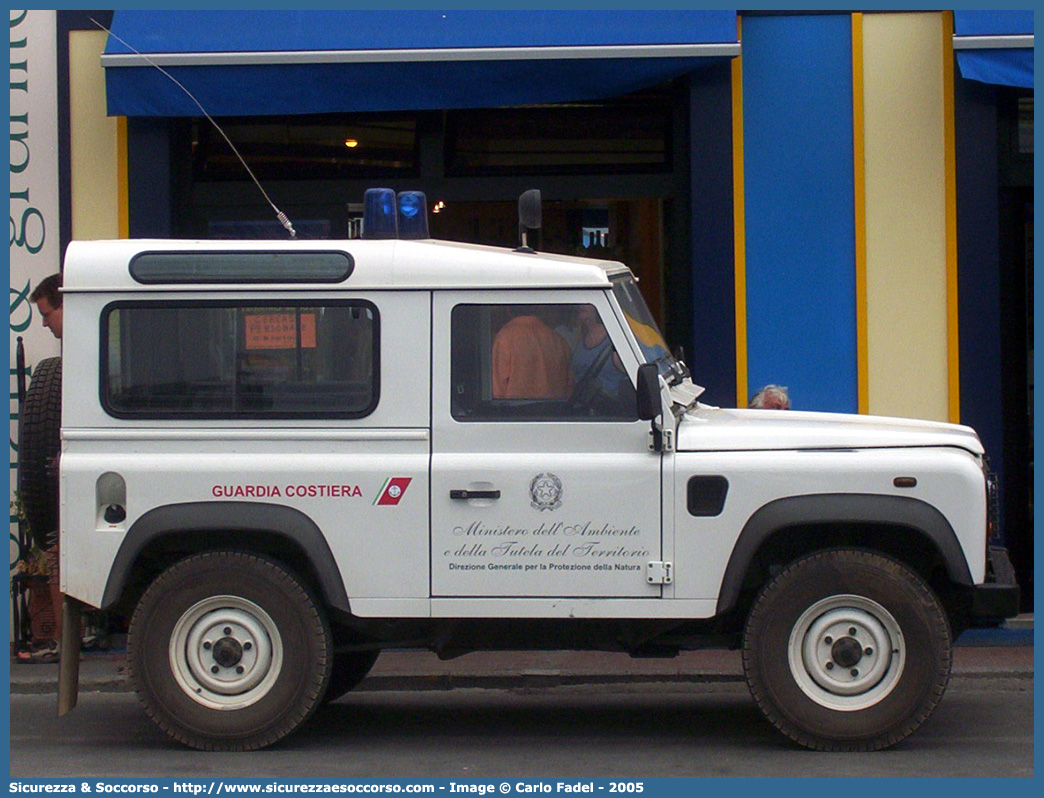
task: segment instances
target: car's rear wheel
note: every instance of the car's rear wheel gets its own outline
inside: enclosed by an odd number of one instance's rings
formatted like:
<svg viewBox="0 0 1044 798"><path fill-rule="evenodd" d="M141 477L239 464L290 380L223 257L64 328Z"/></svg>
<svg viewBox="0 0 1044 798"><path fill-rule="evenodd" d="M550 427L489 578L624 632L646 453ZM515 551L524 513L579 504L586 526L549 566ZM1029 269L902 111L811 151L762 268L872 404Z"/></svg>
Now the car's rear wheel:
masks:
<svg viewBox="0 0 1044 798"><path fill-rule="evenodd" d="M273 560L240 552L214 552L195 555L170 567L152 583L137 606L128 629L128 648L132 679L148 713L170 736L189 746L204 750L244 751L268 746L292 732L312 714L324 694L331 666L329 625L306 586L288 569Z"/></svg>

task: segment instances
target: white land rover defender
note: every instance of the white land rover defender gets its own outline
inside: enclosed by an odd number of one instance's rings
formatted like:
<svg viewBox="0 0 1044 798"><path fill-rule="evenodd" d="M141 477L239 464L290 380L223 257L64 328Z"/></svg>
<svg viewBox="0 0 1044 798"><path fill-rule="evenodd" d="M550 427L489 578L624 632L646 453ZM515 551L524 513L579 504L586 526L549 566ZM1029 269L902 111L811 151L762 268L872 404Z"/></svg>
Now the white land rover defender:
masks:
<svg viewBox="0 0 1044 798"><path fill-rule="evenodd" d="M66 639L80 606L108 609L126 616L131 676L148 713L172 738L209 751L255 749L279 740L364 678L383 648L423 647L449 658L479 649L596 649L659 657L710 644L740 646L752 697L776 727L800 745L827 750L869 750L896 744L928 718L948 685L952 640L963 628L1016 614L1019 594L1005 549L993 546L992 484L978 436L966 427L916 421L813 413L723 409L702 404L686 367L669 353L628 269L619 263L498 249L399 236L377 217L365 220L371 239L336 241L103 241L71 243L64 266L65 318L60 475L61 583L66 600ZM63 647L65 706L75 704L75 646Z"/></svg>

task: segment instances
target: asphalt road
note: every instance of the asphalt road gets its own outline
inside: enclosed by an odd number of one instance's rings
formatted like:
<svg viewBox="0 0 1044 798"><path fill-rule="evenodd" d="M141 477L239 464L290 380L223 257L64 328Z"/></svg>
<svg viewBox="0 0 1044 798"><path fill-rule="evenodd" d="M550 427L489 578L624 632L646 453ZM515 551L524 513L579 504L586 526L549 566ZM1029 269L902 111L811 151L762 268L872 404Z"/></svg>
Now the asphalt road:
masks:
<svg viewBox="0 0 1044 798"><path fill-rule="evenodd" d="M895 749L871 754L823 754L804 751L788 744L763 720L742 683L599 685L521 689L475 689L357 692L321 709L308 725L276 746L261 752L234 754L193 752L174 744L147 718L134 695L125 693L81 693L79 708L62 719L55 718L54 695L11 695L11 777L208 778L484 778L851 777L1028 777L1033 775L1033 678L954 678L945 699L929 722Z"/></svg>

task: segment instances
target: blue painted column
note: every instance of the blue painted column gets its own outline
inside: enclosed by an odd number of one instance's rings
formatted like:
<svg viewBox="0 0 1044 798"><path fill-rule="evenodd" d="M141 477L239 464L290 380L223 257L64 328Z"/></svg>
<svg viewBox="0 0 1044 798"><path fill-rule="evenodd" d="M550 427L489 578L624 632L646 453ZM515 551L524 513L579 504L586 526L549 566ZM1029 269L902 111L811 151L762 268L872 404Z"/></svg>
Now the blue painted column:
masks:
<svg viewBox="0 0 1044 798"><path fill-rule="evenodd" d="M789 386L794 409L858 412L858 387L853 150L853 94L850 15L833 15L744 17L742 32L743 79L745 243L748 396L768 382Z"/></svg>

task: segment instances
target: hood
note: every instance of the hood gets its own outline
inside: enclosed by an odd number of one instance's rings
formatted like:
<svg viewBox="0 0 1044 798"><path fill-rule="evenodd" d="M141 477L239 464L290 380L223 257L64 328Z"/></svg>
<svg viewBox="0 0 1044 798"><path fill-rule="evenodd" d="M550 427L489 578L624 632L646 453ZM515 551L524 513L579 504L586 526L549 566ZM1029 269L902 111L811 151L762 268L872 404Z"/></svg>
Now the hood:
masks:
<svg viewBox="0 0 1044 798"><path fill-rule="evenodd" d="M817 449L849 449L941 446L958 447L978 455L984 454L984 449L976 433L969 427L938 422L844 414L772 410L722 409L700 405L683 415L679 424L676 448L680 451L731 451Z"/></svg>

